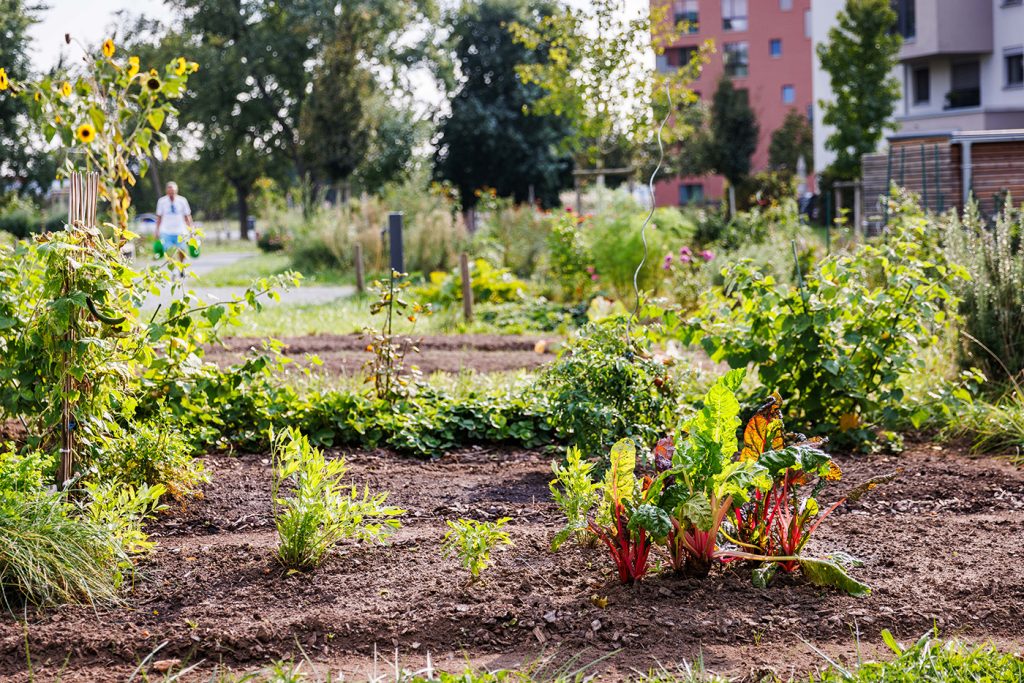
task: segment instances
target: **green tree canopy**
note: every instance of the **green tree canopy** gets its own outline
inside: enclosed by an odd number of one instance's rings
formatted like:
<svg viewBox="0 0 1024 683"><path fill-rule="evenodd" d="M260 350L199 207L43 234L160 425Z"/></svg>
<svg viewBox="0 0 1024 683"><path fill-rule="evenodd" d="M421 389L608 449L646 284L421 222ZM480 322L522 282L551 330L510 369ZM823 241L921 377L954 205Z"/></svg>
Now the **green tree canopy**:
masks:
<svg viewBox="0 0 1024 683"><path fill-rule="evenodd" d="M795 109L791 109L787 114L782 125L772 133L769 149L769 164L772 169L796 174L799 159L804 158L808 171L813 168L813 131L807 117Z"/></svg>
<svg viewBox="0 0 1024 683"><path fill-rule="evenodd" d="M712 148L709 157L715 171L724 176L734 186L740 185L750 172L752 156L757 146L759 128L756 117L749 104L747 91L736 89L729 78L725 77L719 83L713 98L710 123Z"/></svg>
<svg viewBox="0 0 1024 683"><path fill-rule="evenodd" d="M559 190L570 182L571 160L558 150L570 130L564 118L551 114L532 117L527 111L544 93L539 86L521 81L516 72L517 65L545 61L544 50L533 51L515 42L507 27L514 21L523 26L536 25L556 8L553 2L532 0L471 0L464 3L450 18L452 27L450 45L462 79L450 97L451 113L442 120L435 159L435 177L452 182L459 189L463 207L476 205L475 191L490 186L502 196L513 196L518 202L526 201L533 185L535 197L545 206L557 205Z"/></svg>
<svg viewBox="0 0 1024 683"><path fill-rule="evenodd" d="M888 0L847 0L845 8L838 16L837 25L829 31L828 42L817 46L817 53L824 70L829 73L834 101L823 101L819 103L824 112L822 121L836 129L826 140L826 148L836 153L836 159L830 167L831 175L841 179L854 179L860 176L862 155L874 151L887 129L892 127L891 118L901 94L899 81L892 74L903 38L893 31L897 17Z"/></svg>

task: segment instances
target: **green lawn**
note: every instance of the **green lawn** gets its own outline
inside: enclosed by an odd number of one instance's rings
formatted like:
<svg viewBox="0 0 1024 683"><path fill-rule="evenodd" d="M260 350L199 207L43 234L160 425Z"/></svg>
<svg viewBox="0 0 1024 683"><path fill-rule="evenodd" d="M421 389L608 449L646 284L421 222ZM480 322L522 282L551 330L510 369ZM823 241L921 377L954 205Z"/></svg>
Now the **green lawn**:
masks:
<svg viewBox="0 0 1024 683"><path fill-rule="evenodd" d="M263 253L254 249L253 254L232 264L219 268L202 276L203 284L210 286L247 286L256 278L273 276L295 269L289 256L281 252ZM330 285L352 284L353 280L350 275L332 271L317 271L315 272L303 272L303 281L307 284ZM230 244L245 244L234 242ZM207 249L205 243L202 248Z"/></svg>

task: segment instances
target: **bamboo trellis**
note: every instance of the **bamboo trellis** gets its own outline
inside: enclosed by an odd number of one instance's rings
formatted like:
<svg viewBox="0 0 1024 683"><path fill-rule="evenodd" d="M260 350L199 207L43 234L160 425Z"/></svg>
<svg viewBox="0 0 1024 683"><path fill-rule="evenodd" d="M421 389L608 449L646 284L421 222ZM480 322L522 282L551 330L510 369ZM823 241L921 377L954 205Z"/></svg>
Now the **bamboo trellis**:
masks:
<svg viewBox="0 0 1024 683"><path fill-rule="evenodd" d="M73 383L74 379L70 372L73 362L72 356L78 340L77 312L72 308L68 329L65 336L65 348L63 356L63 368L64 376L62 412L62 437L61 460L57 483L64 488L73 479L76 447L75 432L78 426L70 397L74 389ZM99 181L99 173L81 173L75 172L70 175L70 188L68 222L69 228L96 228ZM65 266L62 296L69 296L75 290L74 273L70 266Z"/></svg>

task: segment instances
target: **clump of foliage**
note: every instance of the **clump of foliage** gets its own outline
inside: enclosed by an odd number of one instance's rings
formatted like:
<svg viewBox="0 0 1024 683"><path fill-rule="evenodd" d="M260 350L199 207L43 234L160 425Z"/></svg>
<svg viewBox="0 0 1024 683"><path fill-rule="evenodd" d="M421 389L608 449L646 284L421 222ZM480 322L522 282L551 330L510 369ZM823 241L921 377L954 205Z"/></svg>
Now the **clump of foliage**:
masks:
<svg viewBox="0 0 1024 683"><path fill-rule="evenodd" d="M209 480L201 461L193 457L194 447L181 428L171 423L133 422L126 427L112 426L112 433L97 458L96 466L101 477L116 477L121 483L131 486L162 486L166 493L176 498L197 494L201 485Z"/></svg>
<svg viewBox="0 0 1024 683"><path fill-rule="evenodd" d="M943 239L948 260L964 267L971 279L959 281L957 291L961 299L961 364L966 370L976 366L992 379L1015 380L1024 372L1024 247L1024 213L1012 210L1012 202L1007 202L1003 210L997 215L993 229L989 229L980 215L976 204L971 204L961 220L954 216L945 220Z"/></svg>
<svg viewBox="0 0 1024 683"><path fill-rule="evenodd" d="M419 353L416 344L409 336L397 336L393 333L396 317L403 317L415 324L419 315L430 315L430 307L404 298L404 293L411 285L406 274L392 271L388 280L374 282L371 286L377 297L370 307L371 315L383 314L379 329L364 331L371 338L367 349L374 355L365 365L369 372L366 382L373 382L377 398L393 405L397 399L408 396L413 382L419 377L419 368L414 365L407 365L406 358L409 351Z"/></svg>
<svg viewBox="0 0 1024 683"><path fill-rule="evenodd" d="M5 498L0 506L0 593L8 608L13 597L41 606L63 603L107 603L116 601L118 591L124 580L124 569L132 564L111 529L76 515L74 508L61 494L38 492Z"/></svg>
<svg viewBox="0 0 1024 683"><path fill-rule="evenodd" d="M516 301L529 291L530 287L526 282L515 277L508 268L492 266L486 259L479 258L470 262L470 284L475 302L495 304ZM443 306L449 306L462 300L462 278L457 269L450 272L432 272L427 283L415 289L415 294L422 301Z"/></svg>
<svg viewBox="0 0 1024 683"><path fill-rule="evenodd" d="M361 542L381 542L401 526L398 518L405 511L386 505L387 492L371 494L367 487L361 494L355 486L347 487L341 482L348 470L343 459L328 460L298 430L289 429L272 436L272 486L273 516L279 537L277 558L287 569L304 570L317 567L337 544L346 539L355 539Z"/></svg>
<svg viewBox="0 0 1024 683"><path fill-rule="evenodd" d="M903 647L889 631L883 628L881 638L896 656L888 662L863 662L855 669L849 670L834 662L822 673L812 678L819 683L896 683L958 681L992 681L1007 682L1024 680L1024 660L1019 655L999 652L993 645L970 646L958 641L945 641L939 638L937 631L929 631L911 645Z"/></svg>
<svg viewBox="0 0 1024 683"><path fill-rule="evenodd" d="M895 421L903 395L899 377L921 361L920 350L937 341L936 330L954 314L957 301L953 287L965 274L961 267L934 258L927 248L925 216L905 203L895 209L892 233L878 241L857 247L852 253L828 258L787 287L742 261L728 271L726 287L710 292L683 337L688 342L700 342L712 358L738 369L754 363L761 382L786 394L795 421L803 428L831 432L841 427L844 439L863 443L872 437L865 427L870 420Z"/></svg>
<svg viewBox="0 0 1024 683"><path fill-rule="evenodd" d="M639 444L650 445L654 443L660 430L674 410L678 389L668 366L654 358L644 332L620 317L589 324L565 344L556 361L546 368L540 380L540 386L549 393L552 422L567 439L586 453L606 452L611 444L624 436L634 438Z"/></svg>
<svg viewBox="0 0 1024 683"><path fill-rule="evenodd" d="M564 301L582 301L591 292L598 277L592 265L592 260L580 227L586 218L569 209L554 222L547 239L547 246L550 274L555 286L552 294Z"/></svg>
<svg viewBox="0 0 1024 683"><path fill-rule="evenodd" d="M167 507L159 502L166 490L162 483L151 486L144 484L137 487L123 484L115 476L101 481L86 482L85 489L88 496L88 502L85 508L86 517L96 525L107 528L128 555L143 554L155 548L155 543L149 540L143 529L143 523Z"/></svg>
<svg viewBox="0 0 1024 683"><path fill-rule="evenodd" d="M490 566L491 554L499 545L509 546L513 545L508 533L502 530L511 518L500 518L492 522L481 521L469 519L449 520L447 524L450 530L445 534L442 545L442 554L447 557L457 557L462 567L470 572L473 580L478 579L482 571Z"/></svg>
<svg viewBox="0 0 1024 683"><path fill-rule="evenodd" d="M548 485L553 499L566 519L566 526L552 538L551 548L554 552L572 536L581 541L586 538L589 526L588 514L600 497L601 485L593 481L592 477L595 463L583 459L581 451L575 447L568 447L564 465L558 462L552 462L552 471L555 477Z"/></svg>

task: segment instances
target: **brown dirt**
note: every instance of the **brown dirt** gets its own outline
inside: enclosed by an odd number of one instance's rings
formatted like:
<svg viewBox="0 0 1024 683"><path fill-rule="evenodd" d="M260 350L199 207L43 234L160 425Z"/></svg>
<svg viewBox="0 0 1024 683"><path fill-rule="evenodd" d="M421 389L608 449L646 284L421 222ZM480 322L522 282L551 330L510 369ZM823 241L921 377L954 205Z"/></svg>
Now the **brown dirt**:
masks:
<svg viewBox="0 0 1024 683"><path fill-rule="evenodd" d="M554 337L498 335L442 335L423 337L418 346L420 353L407 355L408 362L417 365L424 374L439 372L457 373L466 368L472 368L480 372L494 372L532 369L554 358L550 353L536 353L535 346L540 339L554 341ZM371 355L366 349L368 342L365 336L355 334L343 335L320 335L281 338L285 346L284 353L302 364L305 355L317 355L323 363L319 370L327 375L352 375L359 372ZM225 340L225 347L212 347L207 350L207 359L221 365L237 362L252 349L260 349L265 339L239 337Z"/></svg>
<svg viewBox="0 0 1024 683"><path fill-rule="evenodd" d="M1024 647L1024 577L1019 530L1024 522L1024 473L999 459L971 459L958 451L919 443L899 458L841 458L845 488L900 465L902 477L825 522L808 549L819 553L843 549L867 563L854 574L874 587L871 597L857 599L786 576L769 590L754 589L744 568L720 568L702 582L657 572L635 588L617 585L603 550L571 547L553 555L546 548L560 518L548 495L549 457L535 452L467 450L430 462L403 459L385 452L346 453L354 482L391 490L391 502L408 509L403 528L386 547L344 546L315 572L289 575L274 563L266 456L210 456L206 462L213 479L203 497L169 513L151 529L160 546L140 564L136 588L122 608L67 607L28 614L25 628L8 614L0 622L0 679L26 681L25 632L39 680L92 681L124 680L138 661L166 641L158 657L202 661L206 677L216 663L248 671L276 658L304 655L360 681L372 672L375 647L382 655L376 671L387 671L396 649L405 668L421 669L429 653L435 665L460 668L467 660L484 667L512 666L546 657L553 668L578 655L575 667L608 656L594 667L609 679L702 656L709 670L740 677L771 669L784 677L820 667L824 661L808 644L844 661L856 660L856 628L864 655L883 654L879 633L885 627L906 642L937 625L945 635L993 641L1012 650ZM492 519L508 515L515 549L500 552L484 583L469 588L453 560L441 560L438 549L446 518ZM590 600L595 594L609 599L603 610Z"/></svg>

